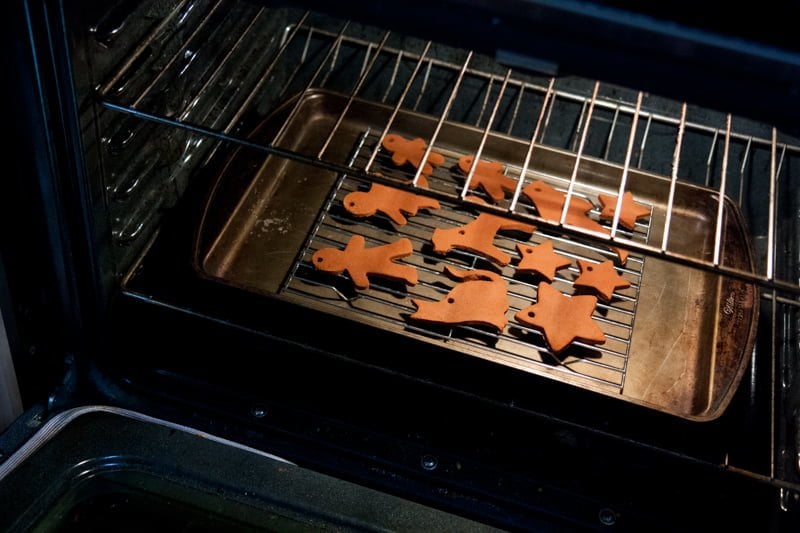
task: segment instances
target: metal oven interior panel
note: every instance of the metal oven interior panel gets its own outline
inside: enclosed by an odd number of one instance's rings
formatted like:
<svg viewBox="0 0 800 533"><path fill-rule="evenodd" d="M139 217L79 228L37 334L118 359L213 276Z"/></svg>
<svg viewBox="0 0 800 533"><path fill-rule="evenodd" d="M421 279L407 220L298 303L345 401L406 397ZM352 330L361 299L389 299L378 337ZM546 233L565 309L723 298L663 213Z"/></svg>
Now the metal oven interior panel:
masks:
<svg viewBox="0 0 800 533"><path fill-rule="evenodd" d="M653 212L632 234L612 221L605 236L541 218L518 194L495 207L464 203L464 180L444 168L430 192L451 208L448 220L424 215L420 220L449 225L485 211L527 221L538 227L534 241L547 234L576 256L609 257L610 246L625 248L632 254L623 272L635 283L608 311L615 340L608 359L572 356L569 366L543 352L526 358L527 371L562 379L572 365L584 371L566 380L584 390L619 396L686 418L720 418L712 428L733 427L734 436L758 430L745 441L724 438L695 454L656 430L642 444L768 483L788 492L800 486L795 459L797 294L797 168L800 143L778 129L745 118L594 80L568 76L552 77L509 68L472 52L314 13L247 2L182 0L170 2L121 2L80 12L65 2L86 163L96 209L97 228L106 228L113 268L126 298L242 328L241 312L214 303L243 298L266 312L296 303L318 311L331 299L335 315L344 306L373 332L395 331L428 344L448 344L449 331L408 331L408 321L366 318L359 306L376 309L367 296L352 300L345 280L323 280L303 269L304 253L320 243L342 243L341 228L352 229L336 209L342 193L375 181L410 188L403 180L416 178L413 169L392 169L378 147L381 136L396 131L423 137L430 148L454 156L470 154L503 162L512 178L542 178L568 193L595 201L597 193L630 191ZM675 295L673 304L692 315L688 367L668 367L669 381L690 391L690 397L662 382L661 396L649 393L643 377L659 365L657 349L634 346L653 337L635 333L665 291ZM195 261L200 272L180 271L202 278L181 296L151 266ZM172 220L191 201L195 217L177 223L193 238L190 254L169 259ZM292 243L268 261L259 273L244 274L240 245L280 246ZM229 238L224 225L242 215L238 231L256 232L260 240ZM520 345L511 349L477 351L484 360L499 356L507 366ZM390 226L380 220L359 226L377 241ZM290 213L280 213L284 194L306 199ZM263 333L275 336L298 327L286 319ZM534 300L535 287L519 282L522 297ZM734 392L738 395L734 412L727 419L723 413ZM680 288L697 297L692 303L679 303ZM447 258L464 266L474 260L466 254ZM427 297L442 293L430 276ZM567 292L575 271L569 271L560 281ZM380 297L406 304L388 289ZM420 255L427 277L436 269ZM252 200L252 213L235 211ZM660 323L671 308L649 319ZM588 424L603 430L599 415ZM485 346L485 332L473 332ZM475 354L469 342L459 349ZM755 416L752 426L738 423Z"/></svg>

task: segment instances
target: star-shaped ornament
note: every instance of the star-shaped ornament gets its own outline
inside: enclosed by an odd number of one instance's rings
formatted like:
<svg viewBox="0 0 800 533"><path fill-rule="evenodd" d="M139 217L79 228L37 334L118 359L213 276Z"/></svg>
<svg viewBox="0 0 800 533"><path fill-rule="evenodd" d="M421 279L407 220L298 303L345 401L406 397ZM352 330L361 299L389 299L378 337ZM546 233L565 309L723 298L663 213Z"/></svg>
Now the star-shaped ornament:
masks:
<svg viewBox="0 0 800 533"><path fill-rule="evenodd" d="M564 295L549 284L543 282L538 285L537 303L527 307L516 313L515 318L519 323L541 330L550 348L555 352L560 352L576 340L591 344L603 344L606 339L604 334L592 317L597 301L594 296L575 296L569 297Z"/></svg>
<svg viewBox="0 0 800 533"><path fill-rule="evenodd" d="M618 274L615 269L612 261L609 260L599 264L584 260L578 260L578 264L581 274L574 282L575 287L583 287L592 289L596 291L603 301L607 302L610 301L615 290L626 288L630 286L630 282Z"/></svg>
<svg viewBox="0 0 800 533"><path fill-rule="evenodd" d="M626 191L623 195L619 220L619 224L632 231L634 230L636 221L641 218L649 217L651 213L649 207L634 202L632 192ZM602 206L600 218L604 220L613 220L616 210L618 196L599 194L598 198Z"/></svg>
<svg viewBox="0 0 800 533"><path fill-rule="evenodd" d="M537 246L532 246L528 244L517 244L517 248L522 258L517 267L520 272L538 274L550 281L554 278L556 270L567 267L572 264L572 260L559 254L555 253L552 241L547 240Z"/></svg>

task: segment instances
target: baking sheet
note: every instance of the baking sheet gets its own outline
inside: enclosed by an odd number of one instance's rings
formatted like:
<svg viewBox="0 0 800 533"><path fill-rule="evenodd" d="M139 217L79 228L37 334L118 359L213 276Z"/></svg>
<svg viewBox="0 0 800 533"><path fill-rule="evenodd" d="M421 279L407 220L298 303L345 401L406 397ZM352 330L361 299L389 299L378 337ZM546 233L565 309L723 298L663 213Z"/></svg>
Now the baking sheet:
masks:
<svg viewBox="0 0 800 533"><path fill-rule="evenodd" d="M599 262L617 255L606 246L539 227L532 237L512 233L499 235L494 243L515 258L509 266L499 268L472 254L459 251L440 256L431 252L429 242L433 229L458 226L476 217L480 208L457 199L464 179L454 167L459 156L473 154L480 141L481 130L445 121L435 147L448 159L430 178L430 188L441 200L443 209L411 217L408 226L397 226L383 216L357 220L344 210L340 201L349 191L369 189L370 180L280 158L239 151L228 161L211 196L198 238L197 267L202 274L234 288L285 299L455 350L693 420L709 420L721 415L745 369L752 347L757 316L756 291L754 285L658 258L632 253L620 273L632 286L616 293L609 305L600 302L593 316L608 340L598 347L575 343L559 354L550 353L540 333L517 324L513 313L536 301L536 279L516 272L517 243L552 240L558 253ZM455 283L441 273L445 265L496 270L509 283L509 323L500 335L479 327L443 327L416 323L407 317L415 310L410 298L439 300ZM376 280L367 291L356 291L346 276L331 276L314 271L309 258L319 247L342 247L354 234L364 235L369 245L383 244L404 236L412 241L415 254L402 262L416 266L421 282L411 288ZM252 140L268 143L278 130L277 146L315 157L346 105L347 98L329 92L310 91L280 110L255 133ZM712 257L717 204L714 191L680 183L676 189L669 250L694 257ZM352 102L324 156L327 160L363 169L377 145L382 130L392 112L390 107L356 99ZM652 214L632 231L621 230L626 238L645 243L661 243L669 188L668 178L631 170L627 183L637 202L649 207ZM598 206L597 194L617 194L622 168L602 161L587 159L581 162L574 192ZM574 154L536 146L524 180L543 180L564 191L574 166ZM751 252L741 217L732 202L724 201L723 259L725 265L751 269ZM518 180L528 145L516 139L490 135L481 158L505 162L508 176ZM390 131L404 136L430 138L436 122L430 117L400 110ZM394 166L380 149L371 170L379 174L373 179L401 186L414 172ZM571 295L578 271L575 263L567 270L560 271L553 286ZM532 205L522 197L516 214L536 213Z"/></svg>

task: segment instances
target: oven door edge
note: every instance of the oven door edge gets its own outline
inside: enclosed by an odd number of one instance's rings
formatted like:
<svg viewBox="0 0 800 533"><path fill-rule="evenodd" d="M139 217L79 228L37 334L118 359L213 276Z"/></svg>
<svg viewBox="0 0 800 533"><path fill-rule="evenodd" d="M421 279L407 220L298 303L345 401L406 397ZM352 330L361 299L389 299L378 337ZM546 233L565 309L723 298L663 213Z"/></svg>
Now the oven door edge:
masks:
<svg viewBox="0 0 800 533"><path fill-rule="evenodd" d="M481 524L416 503L304 469L281 458L201 431L120 408L94 405L64 411L40 426L34 435L0 467L0 493L4 502L0 515L0 527L5 531L26 531L33 527L47 529L114 526L121 517L127 518L126 526L136 528L156 519L159 523L233 531L253 531L265 527L277 529L334 528L338 530L419 530L433 528L438 530L485 531L489 529Z"/></svg>

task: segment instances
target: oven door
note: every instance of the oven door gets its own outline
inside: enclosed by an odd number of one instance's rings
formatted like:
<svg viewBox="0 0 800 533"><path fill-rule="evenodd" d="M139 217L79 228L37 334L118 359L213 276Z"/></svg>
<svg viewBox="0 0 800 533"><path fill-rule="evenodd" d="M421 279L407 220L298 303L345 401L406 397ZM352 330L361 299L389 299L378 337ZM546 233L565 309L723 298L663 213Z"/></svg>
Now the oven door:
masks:
<svg viewBox="0 0 800 533"><path fill-rule="evenodd" d="M3 531L61 531L138 530L153 526L186 529L237 531L301 531L334 529L341 531L416 531L425 530L490 531L491 527L417 503L309 470L267 453L187 427L119 408L90 406L66 410L46 421L0 468L0 493L4 502L0 522Z"/></svg>

